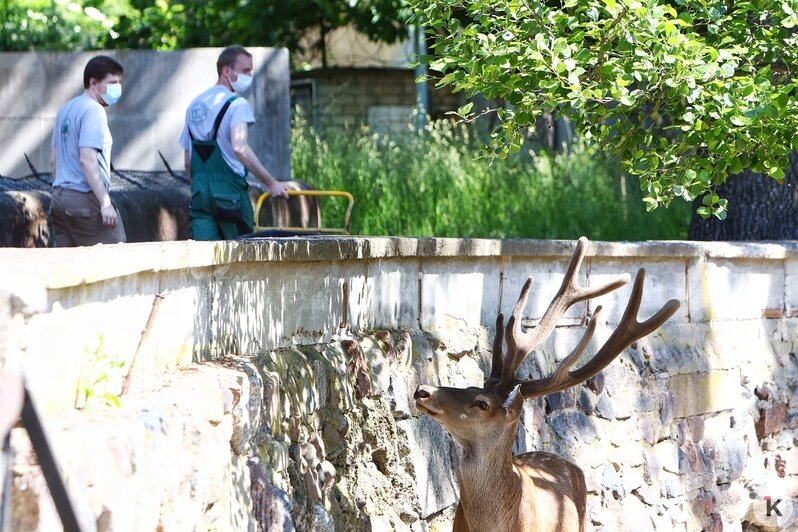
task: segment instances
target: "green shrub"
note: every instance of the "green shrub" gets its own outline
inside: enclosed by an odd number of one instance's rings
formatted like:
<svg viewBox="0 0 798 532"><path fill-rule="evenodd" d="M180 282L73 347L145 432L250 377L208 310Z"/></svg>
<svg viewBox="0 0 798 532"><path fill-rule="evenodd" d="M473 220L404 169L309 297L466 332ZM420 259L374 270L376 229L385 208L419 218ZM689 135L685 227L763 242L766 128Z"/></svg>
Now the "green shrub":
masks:
<svg viewBox="0 0 798 532"><path fill-rule="evenodd" d="M357 134L338 132L321 136L301 125L293 129L292 162L294 177L308 182L318 189L350 191L356 199L350 231L355 235L570 239L583 235L596 240L685 239L690 216L690 205L681 202L646 214L639 185L619 172L617 165L603 157L598 147L579 143L566 152L556 154L528 152L502 159L489 158L465 126L439 121L430 125L420 134L409 131L405 134L382 136L363 130ZM342 225L344 202L326 198L323 203L324 226Z"/></svg>

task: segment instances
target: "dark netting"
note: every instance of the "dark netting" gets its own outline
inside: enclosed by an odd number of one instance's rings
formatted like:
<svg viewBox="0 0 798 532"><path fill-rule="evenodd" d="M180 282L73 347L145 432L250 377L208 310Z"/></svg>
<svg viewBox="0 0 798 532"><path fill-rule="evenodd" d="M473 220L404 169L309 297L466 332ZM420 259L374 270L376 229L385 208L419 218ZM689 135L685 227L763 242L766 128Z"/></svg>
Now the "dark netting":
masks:
<svg viewBox="0 0 798 532"><path fill-rule="evenodd" d="M50 174L40 174L36 175L31 175L19 178L13 178L4 176L0 176L0 192L19 191L32 191L50 189L52 182Z"/></svg>
<svg viewBox="0 0 798 532"><path fill-rule="evenodd" d="M111 191L147 190L158 190L178 188L182 186L187 186L189 182L183 173L164 171L116 170L112 170L111 182ZM28 191L49 190L52 186L52 178L50 173L37 173L18 178L0 176L0 192L17 191Z"/></svg>
<svg viewBox="0 0 798 532"><path fill-rule="evenodd" d="M111 178L111 197L124 222L128 242L183 240L190 237L189 203L190 199L190 183L183 173L170 171L113 170ZM19 178L0 176L0 247L47 247L52 245L49 211L52 180L50 173L36 173ZM320 227L321 213L317 197L296 197L287 202L269 202L260 211L258 226L268 228L275 227ZM250 182L250 196L255 203L263 189L258 184ZM292 182L292 188L300 190L312 188L302 182Z"/></svg>

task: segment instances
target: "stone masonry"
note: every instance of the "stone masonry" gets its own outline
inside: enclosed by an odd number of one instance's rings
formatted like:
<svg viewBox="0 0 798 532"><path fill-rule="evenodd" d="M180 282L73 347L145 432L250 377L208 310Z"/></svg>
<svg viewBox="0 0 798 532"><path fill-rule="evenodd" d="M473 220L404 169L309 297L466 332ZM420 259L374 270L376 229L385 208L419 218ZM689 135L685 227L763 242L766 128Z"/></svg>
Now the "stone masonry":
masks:
<svg viewBox="0 0 798 532"><path fill-rule="evenodd" d="M525 317L534 326L557 287L574 244L560 241L472 241L441 239L359 239L326 237L237 243L178 243L102 246L80 250L0 250L0 262L7 273L0 288L13 295L4 328L4 365L24 369L86 530L449 530L458 488L452 471L460 449L437 424L417 413L411 395L417 384L480 385L488 366L494 314L511 309L524 277L536 276ZM588 485L589 531L682 530L686 531L791 530L798 524L798 399L796 249L793 244L593 243L581 271L583 285L645 265L647 273L641 319L671 296L683 302L680 311L660 330L630 347L603 372L582 385L526 404L514 451L547 450L571 459L584 470ZM521 374L547 375L581 337L585 316L600 303L606 310L589 353L612 332L628 295L627 288L569 310L560 327L522 366ZM26 530L52 530L56 517L22 430L14 429L14 525ZM164 297L151 330L142 335L156 293ZM120 397L121 382L132 376L130 389Z"/></svg>

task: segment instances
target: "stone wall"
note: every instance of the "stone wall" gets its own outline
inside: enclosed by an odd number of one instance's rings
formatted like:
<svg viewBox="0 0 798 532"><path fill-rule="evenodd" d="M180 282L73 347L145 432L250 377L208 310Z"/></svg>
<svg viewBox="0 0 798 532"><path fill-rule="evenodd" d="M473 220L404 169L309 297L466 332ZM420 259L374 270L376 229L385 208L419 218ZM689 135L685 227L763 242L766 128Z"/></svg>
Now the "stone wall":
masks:
<svg viewBox="0 0 798 532"><path fill-rule="evenodd" d="M536 277L524 318L533 325L560 284L573 242L319 237L251 242L134 244L67 250L0 250L1 289L14 295L5 329L5 366L24 368L87 530L336 530L445 530L450 524L458 490L452 470L459 451L448 435L411 405L416 384L480 385L489 363L488 351L496 312L511 310L524 278ZM549 450L571 459L584 470L588 482L590 531L791 529L796 524L798 402L796 348L798 340L798 246L794 244L592 243L581 272L581 283L599 283L616 273L647 269L642 319L672 296L683 303L678 313L656 333L634 345L587 384L526 404L515 451ZM601 303L605 310L591 353L617 323L630 288L626 287L569 311L552 336L526 361L521 373L547 374L581 337L585 315ZM26 530L51 530L54 516L20 429L15 430L15 524Z"/></svg>

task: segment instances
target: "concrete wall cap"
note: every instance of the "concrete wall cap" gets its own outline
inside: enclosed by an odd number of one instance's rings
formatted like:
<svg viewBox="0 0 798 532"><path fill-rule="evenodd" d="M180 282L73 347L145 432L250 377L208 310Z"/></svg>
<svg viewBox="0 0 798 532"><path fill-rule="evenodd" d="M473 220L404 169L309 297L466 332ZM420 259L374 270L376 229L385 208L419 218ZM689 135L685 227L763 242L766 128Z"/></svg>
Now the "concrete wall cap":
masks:
<svg viewBox="0 0 798 532"><path fill-rule="evenodd" d="M37 249L1 248L0 258L5 274L0 285L12 287L19 281L36 280L50 289L85 284L147 271L153 272L218 266L233 263L304 261L339 261L385 259L413 256L423 258L446 257L570 257L576 241L566 240L551 240L370 237L332 236L320 235L285 238L261 238L248 240L208 242L188 241L102 245L83 248ZM675 241L611 242L591 242L587 257L680 259L705 257L718 258L744 258L756 260L782 260L798 256L798 241L763 243L695 242Z"/></svg>

